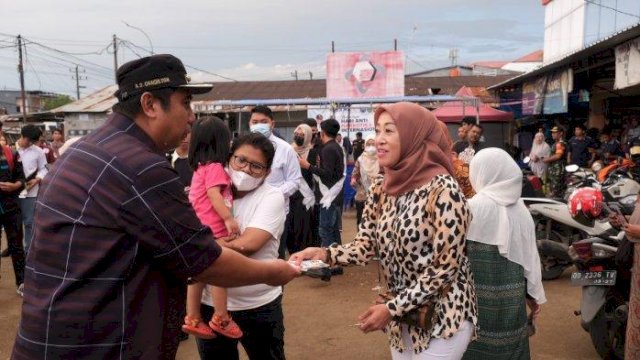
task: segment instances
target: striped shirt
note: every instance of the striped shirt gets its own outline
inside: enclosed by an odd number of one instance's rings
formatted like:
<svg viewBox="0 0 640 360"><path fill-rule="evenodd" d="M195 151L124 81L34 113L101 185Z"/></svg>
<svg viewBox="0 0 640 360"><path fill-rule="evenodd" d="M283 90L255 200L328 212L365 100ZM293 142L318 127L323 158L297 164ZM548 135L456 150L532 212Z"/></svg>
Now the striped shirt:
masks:
<svg viewBox="0 0 640 360"><path fill-rule="evenodd" d="M214 262L222 250L213 240L209 227L203 226L190 206L177 175L161 152L147 135L130 119L115 112L105 125L78 141L60 157L42 183L35 212L33 241L28 255L22 318L12 355L12 359L110 359L133 358L156 359L175 357L186 299L186 279L199 274Z"/></svg>

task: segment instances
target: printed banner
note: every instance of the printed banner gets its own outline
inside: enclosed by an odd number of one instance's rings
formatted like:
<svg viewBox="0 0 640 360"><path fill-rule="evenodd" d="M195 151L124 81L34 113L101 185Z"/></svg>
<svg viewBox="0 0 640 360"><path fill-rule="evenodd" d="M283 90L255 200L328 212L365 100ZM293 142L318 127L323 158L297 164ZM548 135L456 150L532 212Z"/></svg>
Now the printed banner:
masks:
<svg viewBox="0 0 640 360"><path fill-rule="evenodd" d="M614 89L623 89L640 83L640 37L615 47L615 56L616 60Z"/></svg>
<svg viewBox="0 0 640 360"><path fill-rule="evenodd" d="M543 76L531 82L527 82L523 84L522 97L522 115L528 115L551 114L564 113L568 112L568 95L573 89L573 75L572 68L544 76Z"/></svg>
<svg viewBox="0 0 640 360"><path fill-rule="evenodd" d="M361 132L364 139L369 135L375 135L375 131L373 121L374 114L372 106L362 105L352 105L349 111L349 107L340 107L334 110L329 107L315 107L309 106L307 112L308 117L316 119L319 123L326 119L334 118L340 122L340 132L344 137L348 136L351 140L355 139L355 133Z"/></svg>
<svg viewBox="0 0 640 360"><path fill-rule="evenodd" d="M331 99L344 98L366 98L383 97L404 96L405 65L403 53L398 51L388 52L354 53L330 53L327 57L327 78L326 83L327 97Z"/></svg>

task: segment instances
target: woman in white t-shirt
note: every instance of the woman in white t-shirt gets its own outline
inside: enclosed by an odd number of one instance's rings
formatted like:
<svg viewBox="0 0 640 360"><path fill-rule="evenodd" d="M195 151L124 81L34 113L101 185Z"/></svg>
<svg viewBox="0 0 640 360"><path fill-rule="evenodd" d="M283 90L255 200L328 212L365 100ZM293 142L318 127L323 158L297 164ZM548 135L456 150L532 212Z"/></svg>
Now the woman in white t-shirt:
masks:
<svg viewBox="0 0 640 360"><path fill-rule="evenodd" d="M253 259L269 260L278 259L279 240L284 229L285 215L283 211L284 199L280 190L265 183L264 179L268 176L275 152L273 144L261 134L252 133L239 138L233 143L228 171L234 186L234 205L233 212L242 234L237 238L227 241L219 239L220 244L237 251ZM250 358L261 358L284 359L284 325L282 307L282 288L261 284L249 286L229 288L227 304L229 313L244 332L244 336L239 340ZM197 339L199 353L202 358L238 359L237 340L220 336L210 340ZM201 313L207 319L213 312L213 303L207 290L203 294Z"/></svg>

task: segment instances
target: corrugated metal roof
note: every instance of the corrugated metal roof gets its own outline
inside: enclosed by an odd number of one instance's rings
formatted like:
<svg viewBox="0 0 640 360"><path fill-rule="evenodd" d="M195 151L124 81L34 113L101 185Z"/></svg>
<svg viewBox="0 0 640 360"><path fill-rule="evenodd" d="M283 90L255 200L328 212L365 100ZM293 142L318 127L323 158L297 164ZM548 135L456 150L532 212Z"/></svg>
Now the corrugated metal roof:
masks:
<svg viewBox="0 0 640 360"><path fill-rule="evenodd" d="M640 24L636 24L613 34L601 40L588 45L581 49L568 54L564 57L546 65L529 72L525 73L503 82L488 87L489 91L505 86L522 83L528 79L547 73L552 70L569 65L576 61L598 53L640 36Z"/></svg>
<svg viewBox="0 0 640 360"><path fill-rule="evenodd" d="M107 112L118 101L113 95L117 89L117 85L111 85L100 90L92 94L73 102L51 110L54 113L98 113Z"/></svg>
<svg viewBox="0 0 640 360"><path fill-rule="evenodd" d="M217 109L201 110L203 106L208 105L213 102L245 100L302 99L323 99L326 95L326 79L312 80L221 82L213 83L213 90L206 94L194 96L194 109L198 112L221 111ZM484 88L508 79L512 75L500 76L471 76L449 77L405 77L405 93L407 97L433 95L432 89L438 89L438 95L454 95L463 85L476 89L480 93L480 88ZM52 110L55 113L80 113L107 112L118 100L112 95L117 89L117 85L112 85L77 101ZM278 108L273 111L293 111L292 107ZM479 94L486 101L490 101L486 94Z"/></svg>

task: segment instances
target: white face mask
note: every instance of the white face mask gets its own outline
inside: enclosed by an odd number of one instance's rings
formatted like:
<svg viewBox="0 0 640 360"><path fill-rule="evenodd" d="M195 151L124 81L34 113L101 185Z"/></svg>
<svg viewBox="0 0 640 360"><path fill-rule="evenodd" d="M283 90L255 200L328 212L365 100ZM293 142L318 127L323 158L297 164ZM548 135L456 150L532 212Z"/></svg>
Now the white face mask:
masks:
<svg viewBox="0 0 640 360"><path fill-rule="evenodd" d="M377 151L376 147L374 146L368 146L365 148L365 152L370 155L375 155Z"/></svg>
<svg viewBox="0 0 640 360"><path fill-rule="evenodd" d="M259 133L263 135L268 138L271 134L272 132L271 128L269 124L262 123L258 123L250 126L250 131L254 133Z"/></svg>
<svg viewBox="0 0 640 360"><path fill-rule="evenodd" d="M253 190L259 186L262 182L264 178L263 177L259 178L255 178L248 174L242 171L237 171L229 167L227 169L233 184L237 190L242 191L249 191Z"/></svg>

